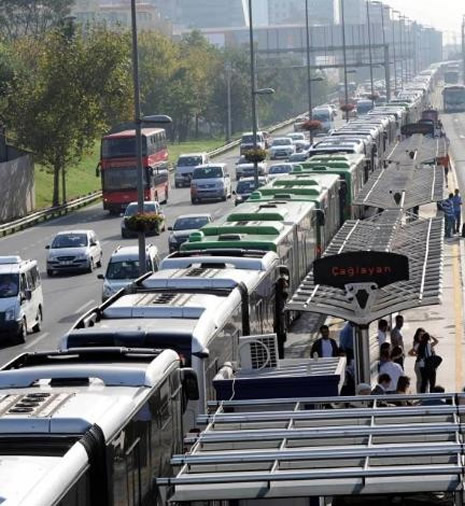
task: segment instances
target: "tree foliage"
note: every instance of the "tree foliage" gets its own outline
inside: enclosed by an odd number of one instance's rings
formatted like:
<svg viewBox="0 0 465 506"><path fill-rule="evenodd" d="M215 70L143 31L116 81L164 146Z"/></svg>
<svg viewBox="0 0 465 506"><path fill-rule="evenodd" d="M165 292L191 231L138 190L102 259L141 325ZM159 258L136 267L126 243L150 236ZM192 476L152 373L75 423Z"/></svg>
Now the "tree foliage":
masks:
<svg viewBox="0 0 465 506"><path fill-rule="evenodd" d="M54 175L53 202L56 206L59 201L59 174L81 159L83 153L93 147L95 140L114 122L128 119L132 114L129 37L95 27L84 35L79 30L70 38L61 30L57 29L47 32L39 46L34 38L24 38L16 46L22 64L13 81L3 115L4 122L13 132L20 146L33 152L37 160L52 170Z"/></svg>
<svg viewBox="0 0 465 506"><path fill-rule="evenodd" d="M0 0L0 35L7 39L15 39L22 36L30 36L39 37L46 33L47 30L61 22L70 12L75 0Z"/></svg>

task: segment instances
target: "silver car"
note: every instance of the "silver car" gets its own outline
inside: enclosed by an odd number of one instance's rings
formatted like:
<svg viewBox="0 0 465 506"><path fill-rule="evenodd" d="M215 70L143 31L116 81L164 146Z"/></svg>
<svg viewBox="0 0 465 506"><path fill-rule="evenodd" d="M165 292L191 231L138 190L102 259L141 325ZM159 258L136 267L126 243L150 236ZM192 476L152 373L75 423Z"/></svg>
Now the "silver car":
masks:
<svg viewBox="0 0 465 506"><path fill-rule="evenodd" d="M45 247L48 251L46 263L48 276L53 276L56 272L63 271L79 271L92 272L95 267L101 267L103 254L101 246L94 231L92 230L70 230L57 233L51 244Z"/></svg>

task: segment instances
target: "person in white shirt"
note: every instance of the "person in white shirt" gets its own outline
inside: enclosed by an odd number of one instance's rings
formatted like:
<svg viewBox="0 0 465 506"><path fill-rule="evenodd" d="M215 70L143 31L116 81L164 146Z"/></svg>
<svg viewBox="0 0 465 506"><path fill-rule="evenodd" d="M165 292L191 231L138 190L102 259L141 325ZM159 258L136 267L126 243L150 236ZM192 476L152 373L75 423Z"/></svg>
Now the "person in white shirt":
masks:
<svg viewBox="0 0 465 506"><path fill-rule="evenodd" d="M388 351L383 350L381 357L381 364L379 370L379 374L387 374L390 376L391 380L389 387L388 386L387 391L392 392L396 391L397 387L398 378L404 375L404 371L402 367L398 364L392 361Z"/></svg>
<svg viewBox="0 0 465 506"><path fill-rule="evenodd" d="M311 349L311 358L316 356L321 358L330 357L335 357L339 355L339 350L337 344L335 340L329 337L329 327L326 325L322 325L320 328L320 333L321 337L314 342Z"/></svg>
<svg viewBox="0 0 465 506"><path fill-rule="evenodd" d="M385 342L386 342L387 337L387 333L389 326L387 320L383 319L380 319L378 323L378 343L380 347Z"/></svg>

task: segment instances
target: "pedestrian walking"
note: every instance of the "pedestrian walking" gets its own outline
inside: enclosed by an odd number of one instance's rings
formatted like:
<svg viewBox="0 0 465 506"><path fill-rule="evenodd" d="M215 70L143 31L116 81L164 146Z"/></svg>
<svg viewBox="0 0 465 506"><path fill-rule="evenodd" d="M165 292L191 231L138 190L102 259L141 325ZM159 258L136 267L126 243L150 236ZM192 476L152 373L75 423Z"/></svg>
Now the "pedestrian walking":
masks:
<svg viewBox="0 0 465 506"><path fill-rule="evenodd" d="M401 348L403 353L405 349L404 340L402 330L404 323L404 317L399 314L395 318L395 327L392 329L390 334L391 338L391 342L392 348L397 347L397 346ZM404 352L398 361L397 359L396 361L403 369L404 366Z"/></svg>
<svg viewBox="0 0 465 506"><path fill-rule="evenodd" d="M454 195L452 199L453 203L454 217L454 231L455 235L460 233L461 219L461 214L462 200L459 189L455 189Z"/></svg>
<svg viewBox="0 0 465 506"><path fill-rule="evenodd" d="M453 200L454 194L450 193L447 199L443 200L441 204L441 208L444 213L445 223L445 238L451 238L454 227L455 218L454 211Z"/></svg>
<svg viewBox="0 0 465 506"><path fill-rule="evenodd" d="M329 337L329 327L326 325L322 325L320 328L320 333L321 337L314 342L311 349L311 358L316 356L321 358L332 357L337 357L339 354L339 350L337 344L335 340Z"/></svg>
<svg viewBox="0 0 465 506"><path fill-rule="evenodd" d="M409 356L417 356L418 348L421 341L421 337L427 332L422 328L417 328L413 338L413 342L412 347L408 353ZM415 360L414 370L416 377L416 392L419 393L421 389L421 382L422 380L420 368L420 364L419 360Z"/></svg>

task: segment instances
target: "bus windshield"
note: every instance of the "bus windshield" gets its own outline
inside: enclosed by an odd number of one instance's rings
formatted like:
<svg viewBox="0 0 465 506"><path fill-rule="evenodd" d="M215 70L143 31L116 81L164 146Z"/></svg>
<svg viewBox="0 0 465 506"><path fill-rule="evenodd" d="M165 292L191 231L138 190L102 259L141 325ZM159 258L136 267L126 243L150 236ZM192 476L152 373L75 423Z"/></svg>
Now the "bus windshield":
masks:
<svg viewBox="0 0 465 506"><path fill-rule="evenodd" d="M104 138L102 144L102 158L106 159L111 158L134 158L136 155L135 137L117 137L111 138ZM142 137L142 152L143 156L147 156L147 142L146 137Z"/></svg>
<svg viewBox="0 0 465 506"><path fill-rule="evenodd" d="M136 189L137 185L136 176L136 172L135 167L111 167L102 171L103 181L103 190L109 190L120 191ZM145 170L144 173L144 184L147 185L147 175Z"/></svg>
<svg viewBox="0 0 465 506"><path fill-rule="evenodd" d="M18 293L19 284L18 279L18 274L0 274L0 298L6 298L16 296Z"/></svg>

